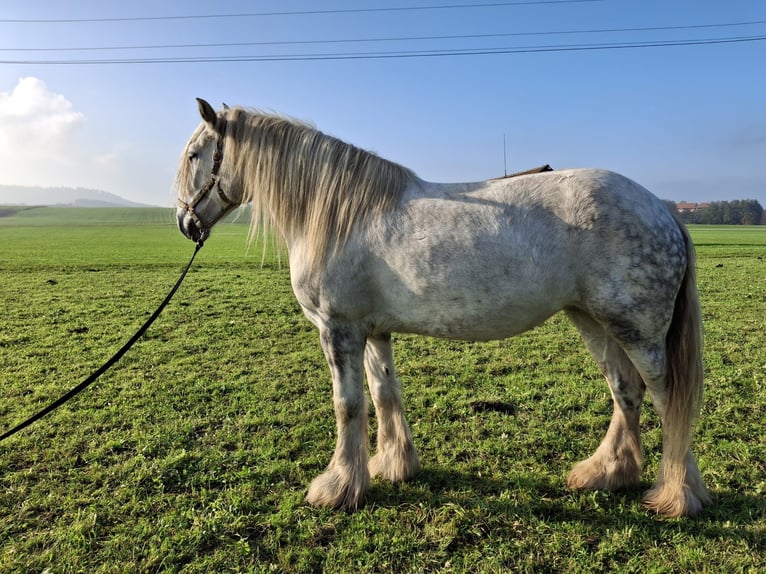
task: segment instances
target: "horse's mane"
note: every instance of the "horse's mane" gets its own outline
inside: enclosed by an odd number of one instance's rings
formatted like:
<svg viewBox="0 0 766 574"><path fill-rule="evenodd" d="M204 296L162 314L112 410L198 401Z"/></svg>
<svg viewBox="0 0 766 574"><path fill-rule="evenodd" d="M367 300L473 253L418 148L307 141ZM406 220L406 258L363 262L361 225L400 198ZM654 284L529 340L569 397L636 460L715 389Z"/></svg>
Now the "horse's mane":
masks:
<svg viewBox="0 0 766 574"><path fill-rule="evenodd" d="M225 162L243 188L242 203L252 203L251 237L260 227L265 235L270 227L275 227L285 236L300 236L304 238L310 266L316 270L327 254L345 244L354 228L395 207L408 183L416 180L415 175L408 169L321 132L306 124L279 116L238 108L225 111L226 127L224 152Z"/></svg>

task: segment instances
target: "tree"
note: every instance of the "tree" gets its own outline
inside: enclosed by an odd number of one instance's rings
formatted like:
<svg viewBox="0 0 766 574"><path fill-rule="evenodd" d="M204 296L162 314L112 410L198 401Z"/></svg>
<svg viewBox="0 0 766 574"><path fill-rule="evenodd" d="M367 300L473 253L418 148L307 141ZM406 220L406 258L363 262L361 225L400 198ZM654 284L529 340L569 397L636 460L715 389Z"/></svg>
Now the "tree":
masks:
<svg viewBox="0 0 766 574"><path fill-rule="evenodd" d="M762 223L764 211L763 208L757 200L735 200L729 201L712 202L706 207L694 213L693 223L707 224L746 225L756 225Z"/></svg>

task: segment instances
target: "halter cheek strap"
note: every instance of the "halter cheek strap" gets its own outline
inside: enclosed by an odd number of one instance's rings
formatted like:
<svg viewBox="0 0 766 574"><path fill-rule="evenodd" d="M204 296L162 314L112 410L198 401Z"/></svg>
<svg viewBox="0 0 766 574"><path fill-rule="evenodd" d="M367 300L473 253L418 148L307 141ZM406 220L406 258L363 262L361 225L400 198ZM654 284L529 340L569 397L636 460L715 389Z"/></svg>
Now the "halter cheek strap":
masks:
<svg viewBox="0 0 766 574"><path fill-rule="evenodd" d="M200 229L210 228L233 209L237 204L227 196L221 185L219 173L223 158L223 136L219 135L216 142L216 148L213 155L213 163L210 180L206 184L192 199L189 203L179 200L177 204L185 210ZM209 193L214 188L225 207L225 208L216 218L208 222L204 222L196 212L195 208Z"/></svg>

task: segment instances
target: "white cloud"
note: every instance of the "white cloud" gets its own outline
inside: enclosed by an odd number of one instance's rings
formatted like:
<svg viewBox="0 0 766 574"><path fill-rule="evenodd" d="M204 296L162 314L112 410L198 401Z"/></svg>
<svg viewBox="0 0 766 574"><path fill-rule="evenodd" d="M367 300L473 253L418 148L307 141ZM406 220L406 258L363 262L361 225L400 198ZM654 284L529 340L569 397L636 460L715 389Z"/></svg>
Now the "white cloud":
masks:
<svg viewBox="0 0 766 574"><path fill-rule="evenodd" d="M42 79L24 76L11 91L0 92L0 163L3 167L2 183L41 185L54 185L65 184L72 169L78 162L78 133L85 122L84 114L76 110L74 106L65 96L51 91Z"/></svg>
<svg viewBox="0 0 766 574"><path fill-rule="evenodd" d="M73 105L62 95L51 92L43 80L33 77L25 77L20 79L12 92L0 93L0 114L7 116L15 116L25 118L44 116L61 119L66 123L78 122L82 115L72 111Z"/></svg>
<svg viewBox="0 0 766 574"><path fill-rule="evenodd" d="M15 139L6 143L31 148L45 148L63 143L86 120L83 114L74 110L73 104L62 95L52 92L41 79L31 77L20 78L14 89L9 92L0 92L0 124L6 140Z"/></svg>

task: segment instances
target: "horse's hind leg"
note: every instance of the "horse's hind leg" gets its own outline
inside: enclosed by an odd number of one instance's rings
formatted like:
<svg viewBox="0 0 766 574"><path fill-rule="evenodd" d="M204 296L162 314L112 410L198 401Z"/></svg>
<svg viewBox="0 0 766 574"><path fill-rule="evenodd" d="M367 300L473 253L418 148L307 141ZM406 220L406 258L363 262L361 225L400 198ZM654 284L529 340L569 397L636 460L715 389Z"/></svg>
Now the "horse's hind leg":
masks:
<svg viewBox="0 0 766 574"><path fill-rule="evenodd" d="M644 384L640 376L623 350L611 336L594 319L579 311L567 310L567 314L580 332L588 348L604 374L611 390L614 407L613 415L607 434L594 454L574 467L567 479L568 487L575 489L596 489L615 490L638 485L643 462L640 439L639 420L644 391Z"/></svg>
<svg viewBox="0 0 766 574"><path fill-rule="evenodd" d="M710 499L690 447L695 406L694 388L685 390L686 380L671 381L669 366L672 357L665 334L658 334L653 338L623 338L618 345L616 336L607 332L611 327L602 330L603 339L597 338L598 324L579 313L569 313L570 317L580 329L589 347L607 376L614 397L615 413L608 434L594 456L576 466L568 478L569 485L576 488L613 488L637 483L640 470L640 456L638 420L638 407L645 388L649 391L652 402L662 421L663 437L663 451L658 478L653 488L646 493L644 499L646 506L660 514L671 517L696 515ZM616 470L607 470L616 461ZM604 475L618 478L603 479ZM635 466L629 461L635 459Z"/></svg>
<svg viewBox="0 0 766 574"><path fill-rule="evenodd" d="M334 404L337 428L337 441L335 451L326 471L315 479L310 486L307 499L312 505L334 507L352 510L362 505L369 486L367 431L367 409L363 386L364 381L363 360L365 337L352 328L328 326L320 328L321 343L332 374Z"/></svg>
<svg viewBox="0 0 766 574"><path fill-rule="evenodd" d="M419 469L419 460L413 444L410 430L403 411L400 385L394 367L390 335L368 338L365 351L364 362L370 391L377 415L378 426L377 437L377 454L369 460L369 471L372 476L380 476L393 482L407 480L415 476Z"/></svg>
<svg viewBox="0 0 766 574"><path fill-rule="evenodd" d="M629 348L628 352L632 360L643 376L653 404L661 418L663 431L663 451L657 480L653 487L645 493L644 502L646 506L660 514L671 517L696 515L701 511L704 504L710 503L710 495L705 486L690 446L693 420L686 414L678 412L679 408L686 409L686 405L675 405L675 412L672 407L666 353L661 343L654 346Z"/></svg>

